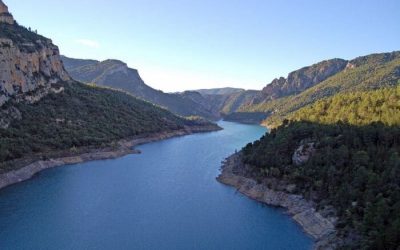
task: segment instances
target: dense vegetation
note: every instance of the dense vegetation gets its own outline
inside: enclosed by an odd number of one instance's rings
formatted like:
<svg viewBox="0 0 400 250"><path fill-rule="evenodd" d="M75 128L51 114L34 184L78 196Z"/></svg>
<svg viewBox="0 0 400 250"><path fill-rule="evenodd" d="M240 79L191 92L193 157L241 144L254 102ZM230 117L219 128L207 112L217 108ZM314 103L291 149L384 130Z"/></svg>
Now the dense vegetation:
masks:
<svg viewBox="0 0 400 250"><path fill-rule="evenodd" d="M375 122L381 122L386 125L390 126L400 124L400 85L393 88L386 88L373 91L363 92L358 92L339 94L329 98L320 100L313 104L299 110L288 116L290 120L298 120L309 121L324 124L330 124L339 122L343 122L354 125L366 125Z"/></svg>
<svg viewBox="0 0 400 250"><path fill-rule="evenodd" d="M267 134L258 141L248 145L243 150L243 158L244 162L253 166L253 174L259 178L278 178L297 185L297 192L303 194L306 198L316 200L319 209L324 209L329 206L334 206L339 220L337 226L340 237L352 239L352 244L344 247L355 249L398 249L400 243L400 87L363 92L341 94L318 102L300 110L292 115L292 121L285 120L281 126ZM315 147L315 151L311 149L310 159L302 165L294 165L292 157L301 144L307 147Z"/></svg>
<svg viewBox="0 0 400 250"><path fill-rule="evenodd" d="M0 129L0 159L2 163L34 153L58 150L66 150L88 146L101 146L122 138L143 135L150 133L180 129L184 127L199 124L195 119L187 120L176 116L168 111L155 106L147 102L134 98L128 94L119 91L89 86L75 82L62 84L65 89L61 94L50 94L36 104L10 103L1 108L6 109L11 105L17 108L22 113L22 119L13 121L8 129Z"/></svg>
<svg viewBox="0 0 400 250"><path fill-rule="evenodd" d="M332 96L341 93L348 93L356 91L363 91L376 89L386 87L394 86L400 83L400 52L392 52L394 53L375 54L357 58L349 62L349 67L318 84L298 94L280 98L271 101L263 102L253 105L242 106L239 111L248 112L269 112L274 113L264 123L273 127L279 125L288 114L324 98Z"/></svg>
<svg viewBox="0 0 400 250"><path fill-rule="evenodd" d="M338 227L339 233L345 236L351 235L354 230L362 237L353 247L357 249L397 249L400 243L400 128L385 126L379 123L359 127L346 124L332 125L324 125L306 122L294 122L272 131L260 140L244 148L244 162L258 167L254 170L262 177L270 176L280 178L297 185L297 192L301 193L308 198L314 198L322 209L325 205L331 205L336 208L339 219ZM306 141L316 143L316 154L305 164L297 167L292 165L292 154L301 143Z"/></svg>

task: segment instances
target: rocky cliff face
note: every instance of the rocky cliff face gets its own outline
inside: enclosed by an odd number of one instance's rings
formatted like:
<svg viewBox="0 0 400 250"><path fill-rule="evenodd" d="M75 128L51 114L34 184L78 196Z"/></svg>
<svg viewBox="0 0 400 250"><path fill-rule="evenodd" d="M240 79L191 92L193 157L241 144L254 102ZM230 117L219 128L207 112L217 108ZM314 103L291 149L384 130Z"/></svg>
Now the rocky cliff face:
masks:
<svg viewBox="0 0 400 250"><path fill-rule="evenodd" d="M45 95L51 89L51 85L60 81L66 81L70 79L68 74L64 69L59 53L58 47L53 44L51 40L43 37L15 23L13 17L8 12L8 8L0 0L0 107L12 98L21 98L33 101ZM41 93L35 97L31 94L36 91ZM30 97L25 98L25 95Z"/></svg>
<svg viewBox="0 0 400 250"><path fill-rule="evenodd" d="M296 166L300 166L308 162L310 158L314 155L316 150L315 147L315 143L313 142L308 143L302 142L298 149L295 151L292 157L293 164Z"/></svg>
<svg viewBox="0 0 400 250"><path fill-rule="evenodd" d="M58 48L50 42L44 42L39 40L34 44L24 44L35 51L26 51L23 49L11 39L0 38L0 107L11 98L20 94L26 94L39 89L50 89L52 83L69 80L69 76L65 71L59 57Z"/></svg>
<svg viewBox="0 0 400 250"><path fill-rule="evenodd" d="M331 60L323 61L313 65L294 71L289 74L287 78L281 77L274 80L264 88L259 96L255 98L254 103L258 103L275 99L281 97L299 93L323 81L332 76L345 69L348 63L348 61L341 59L333 59Z"/></svg>

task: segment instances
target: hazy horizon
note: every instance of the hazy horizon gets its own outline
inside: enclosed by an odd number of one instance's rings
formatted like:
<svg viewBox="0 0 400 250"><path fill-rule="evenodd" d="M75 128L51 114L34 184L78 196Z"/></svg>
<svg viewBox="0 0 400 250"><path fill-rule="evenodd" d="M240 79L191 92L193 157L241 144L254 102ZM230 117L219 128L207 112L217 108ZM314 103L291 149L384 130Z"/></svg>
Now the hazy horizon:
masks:
<svg viewBox="0 0 400 250"><path fill-rule="evenodd" d="M113 1L113 6L107 1L96 1L92 0L60 2L55 6L53 1L45 0L41 1L41 6L54 5L50 13L47 8L38 8L37 1L5 1L16 20L22 25L29 26L45 36L51 38L60 49L61 53L69 57L100 60L117 59L125 62L131 67L137 69L146 83L154 88L169 92L209 88L230 87L249 89L260 89L276 77L285 76L291 71L324 60L334 58L350 59L362 55L398 50L400 16L396 13L400 6L400 2L395 0L379 1L337 1L330 3L315 1L305 1L294 3L290 1L271 2L261 1L218 1L187 2L182 0L168 1L131 1L125 0Z"/></svg>

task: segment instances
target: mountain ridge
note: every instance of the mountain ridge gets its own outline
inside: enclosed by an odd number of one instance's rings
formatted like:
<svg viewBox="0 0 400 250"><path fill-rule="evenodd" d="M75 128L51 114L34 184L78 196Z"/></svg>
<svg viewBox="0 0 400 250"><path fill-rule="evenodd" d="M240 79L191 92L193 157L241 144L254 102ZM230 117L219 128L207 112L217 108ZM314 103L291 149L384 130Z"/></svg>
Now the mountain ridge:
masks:
<svg viewBox="0 0 400 250"><path fill-rule="evenodd" d="M189 92L183 93L165 93L159 90L154 89L145 83L140 76L138 70L130 68L122 61L109 59L104 61L76 59L63 56L61 57L68 71L74 79L87 83L92 83L101 86L109 87L126 91L137 97L165 108L179 115L186 116L199 116L214 120L219 119L219 114L208 107L201 105L201 102L193 100L190 97Z"/></svg>
<svg viewBox="0 0 400 250"><path fill-rule="evenodd" d="M375 53L355 58L351 60L337 59L326 60L300 69L289 73L288 78L277 78L269 84L258 94L252 99L242 104L238 109L227 116L227 119L233 118L234 121L240 122L243 116L246 121L254 112L256 118L260 116L256 114L265 113L268 117L263 122L258 119L251 119L256 123L261 123L266 126L271 127L279 125L287 114L318 100L344 92L358 90L366 90L393 86L400 83L400 51L394 51L385 53ZM282 91L287 87L288 79L300 79L300 83L304 80L300 76L304 75L304 71L310 70L315 78L306 77L306 84L300 84L301 88L296 87L290 90ZM321 69L323 74L319 76ZM326 67L328 66L333 64L333 67Z"/></svg>
<svg viewBox="0 0 400 250"><path fill-rule="evenodd" d="M280 113L285 114L321 98L325 98L325 94L320 94L319 88L333 79L340 79L342 75L351 74L352 70L357 70L365 64L372 65L372 69L378 69L380 64L389 62L395 60L398 56L398 52L376 53L348 60L337 58L321 61L294 71L290 72L286 78L282 77L275 79L260 91L226 87L227 88L202 89L169 94L161 92L166 95L171 95L170 98L175 99L172 103L165 103L165 100L161 101L156 98L149 97L148 93L140 93L141 89L131 89L131 93L153 103L164 107L176 113L183 115L193 115L193 112L183 111L175 108L181 104L188 105L192 107L197 107L202 112L195 112L195 115L216 119L221 118L230 121L234 121L248 123L262 123L268 126L275 124L275 117L281 117ZM340 80L336 80L341 82L332 90L330 95L345 91L343 86L350 85ZM90 81L81 73L76 77L83 80ZM300 99L310 94L309 100L303 103ZM67 67L70 71L70 75L74 75L74 68ZM99 82L112 81L94 79ZM142 80L137 85L143 84L148 87ZM113 87L111 83L106 85Z"/></svg>

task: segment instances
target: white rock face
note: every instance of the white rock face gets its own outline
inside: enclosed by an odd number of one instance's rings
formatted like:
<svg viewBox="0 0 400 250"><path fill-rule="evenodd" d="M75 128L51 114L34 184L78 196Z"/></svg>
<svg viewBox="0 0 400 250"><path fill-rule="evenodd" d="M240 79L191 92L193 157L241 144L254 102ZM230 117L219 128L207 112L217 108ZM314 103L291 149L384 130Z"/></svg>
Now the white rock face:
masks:
<svg viewBox="0 0 400 250"><path fill-rule="evenodd" d="M0 23L1 27L0 34L0 107L9 100L14 97L33 100L39 99L47 94L51 88L51 84L61 81L66 81L71 79L65 70L60 55L58 47L52 44L51 40L38 35L23 27L16 24L6 5L0 0ZM24 97L29 94L29 98Z"/></svg>
<svg viewBox="0 0 400 250"><path fill-rule="evenodd" d="M13 96L30 92L42 87L49 87L49 85L56 82L69 80L70 78L65 70L61 61L58 48L50 42L45 43L42 41L38 41L37 44L25 44L24 47L31 47L31 50L23 50L10 39L2 38L0 40L0 107Z"/></svg>
<svg viewBox="0 0 400 250"><path fill-rule="evenodd" d="M292 157L293 164L296 166L299 166L304 164L314 155L315 151L315 143L304 143L306 144L302 144L294 153Z"/></svg>

